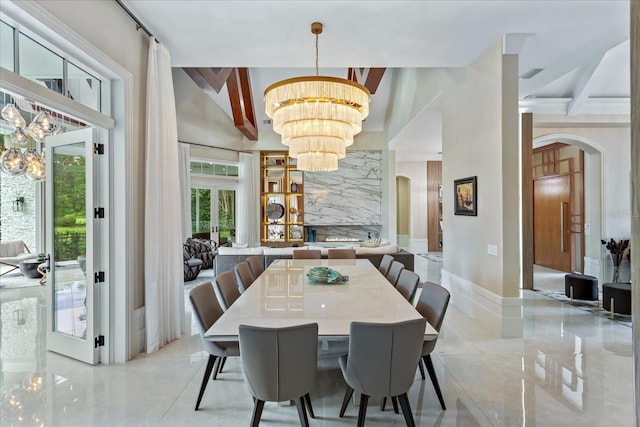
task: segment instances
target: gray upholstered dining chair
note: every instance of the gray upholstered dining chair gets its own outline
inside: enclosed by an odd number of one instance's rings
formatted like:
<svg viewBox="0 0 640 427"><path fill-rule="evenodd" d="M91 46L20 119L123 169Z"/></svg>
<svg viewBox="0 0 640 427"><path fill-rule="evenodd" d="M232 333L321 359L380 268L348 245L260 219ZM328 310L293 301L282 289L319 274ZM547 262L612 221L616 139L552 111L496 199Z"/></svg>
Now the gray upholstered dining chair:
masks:
<svg viewBox="0 0 640 427"><path fill-rule="evenodd" d="M241 295L233 272L227 271L216 276L214 283L214 290L223 311L226 311Z"/></svg>
<svg viewBox="0 0 640 427"><path fill-rule="evenodd" d="M386 275L387 280L394 286L396 286L398 278L399 278L400 274L404 268L404 264L398 261L394 260L391 265Z"/></svg>
<svg viewBox="0 0 640 427"><path fill-rule="evenodd" d="M399 276L396 284L396 288L405 299L410 303L412 303L416 293L420 279L419 275L412 271L403 268Z"/></svg>
<svg viewBox="0 0 640 427"><path fill-rule="evenodd" d="M356 254L355 249L351 248L334 248L332 249L328 249L328 259L356 259Z"/></svg>
<svg viewBox="0 0 640 427"><path fill-rule="evenodd" d="M263 260L262 256L257 255L248 257L246 261L249 266L254 279L257 279L264 271Z"/></svg>
<svg viewBox="0 0 640 427"><path fill-rule="evenodd" d="M392 256L388 254L384 254L382 258L380 263L378 269L382 275L386 275L391 265L394 260L393 256Z"/></svg>
<svg viewBox="0 0 640 427"><path fill-rule="evenodd" d="M395 323L375 323L351 322L348 354L339 358L339 362L347 387L339 415L343 417L347 406L355 389L361 394L357 426L363 426L369 397L383 398L387 396L398 397L407 426L415 425L408 398L407 392L413 383L415 372L415 367L419 361L427 321L423 318Z"/></svg>
<svg viewBox="0 0 640 427"><path fill-rule="evenodd" d="M247 290L255 280L255 278L250 269L249 265L246 261L238 263L234 266L234 270L238 287L241 293Z"/></svg>
<svg viewBox="0 0 640 427"><path fill-rule="evenodd" d="M206 282L192 289L189 293L189 299L191 303L199 330L202 343L204 349L209 355L198 397L195 406L195 410L198 410L209 379L213 370L213 379L215 380L221 368L222 358L229 356L239 356L239 347L237 343L223 343L214 342L204 339L204 335L209 328L214 324L223 313L223 311L217 299L213 286L211 282Z"/></svg>
<svg viewBox="0 0 640 427"><path fill-rule="evenodd" d="M254 408L251 423L252 427L258 426L265 401L276 402L295 400L301 425L308 426L305 404L309 407L310 417L314 418L309 392L314 387L317 365L318 327L316 323L279 328L267 328L243 325L239 325L239 342L242 366L250 392L254 398Z"/></svg>
<svg viewBox="0 0 640 427"><path fill-rule="evenodd" d="M321 259L321 251L319 250L304 250L300 249L298 250L293 250L293 259Z"/></svg>
<svg viewBox="0 0 640 427"><path fill-rule="evenodd" d="M430 282L424 282L421 294L416 305L416 309L439 333L450 299L450 294L448 290L441 286ZM436 347L437 339L423 342L421 355L422 357L421 361L426 367L443 410L446 408L433 364L430 355ZM419 363L422 379L425 379L424 371L421 364Z"/></svg>

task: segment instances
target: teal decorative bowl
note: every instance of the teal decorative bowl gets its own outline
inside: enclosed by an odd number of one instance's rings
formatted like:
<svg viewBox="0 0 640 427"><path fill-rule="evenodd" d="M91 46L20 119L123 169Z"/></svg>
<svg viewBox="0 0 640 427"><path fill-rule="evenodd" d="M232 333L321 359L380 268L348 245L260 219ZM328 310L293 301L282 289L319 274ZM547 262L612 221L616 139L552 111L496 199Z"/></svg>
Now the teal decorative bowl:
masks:
<svg viewBox="0 0 640 427"><path fill-rule="evenodd" d="M309 279L310 283L321 284L340 284L344 283L342 274L337 271L327 267L312 267L307 274L307 278Z"/></svg>

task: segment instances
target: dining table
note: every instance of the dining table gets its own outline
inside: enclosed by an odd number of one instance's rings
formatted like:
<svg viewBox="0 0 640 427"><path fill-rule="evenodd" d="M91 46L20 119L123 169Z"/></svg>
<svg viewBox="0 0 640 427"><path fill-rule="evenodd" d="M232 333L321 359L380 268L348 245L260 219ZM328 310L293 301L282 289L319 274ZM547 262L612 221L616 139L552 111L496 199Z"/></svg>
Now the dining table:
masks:
<svg viewBox="0 0 640 427"><path fill-rule="evenodd" d="M273 262L241 295L206 332L205 339L213 341L238 341L239 325L247 325L275 328L317 322L319 339L348 339L351 322L393 323L415 319L422 317L368 259L281 259ZM317 283L306 276L313 267L327 267L339 273L344 279L331 284ZM436 339L438 332L427 321L424 337L425 341Z"/></svg>

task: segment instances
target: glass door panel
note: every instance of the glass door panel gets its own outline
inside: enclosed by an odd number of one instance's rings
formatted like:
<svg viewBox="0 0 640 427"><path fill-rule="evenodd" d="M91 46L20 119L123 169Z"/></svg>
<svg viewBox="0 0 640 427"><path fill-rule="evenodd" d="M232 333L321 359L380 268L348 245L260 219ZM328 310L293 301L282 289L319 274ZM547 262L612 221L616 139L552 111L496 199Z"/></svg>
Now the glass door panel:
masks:
<svg viewBox="0 0 640 427"><path fill-rule="evenodd" d="M194 237L211 239L218 241L213 235L211 207L211 189L197 188L191 188L191 204L192 234Z"/></svg>
<svg viewBox="0 0 640 427"><path fill-rule="evenodd" d="M217 213L216 217L217 221L217 228L219 235L219 244L222 245L235 241L236 229L236 191L232 189L218 189L217 208Z"/></svg>
<svg viewBox="0 0 640 427"><path fill-rule="evenodd" d="M208 188L192 188L191 193L191 201L192 233L194 237L205 238L213 240L220 245L230 244L235 238L237 216L236 215L236 190L226 188L210 187Z"/></svg>
<svg viewBox="0 0 640 427"><path fill-rule="evenodd" d="M98 363L98 353L94 344L99 316L95 315L98 293L94 293L93 266L94 244L93 214L94 200L94 180L93 129L89 128L48 138L47 142L46 215L47 246L49 254L49 271L46 278L48 290L47 343L48 349L91 364Z"/></svg>

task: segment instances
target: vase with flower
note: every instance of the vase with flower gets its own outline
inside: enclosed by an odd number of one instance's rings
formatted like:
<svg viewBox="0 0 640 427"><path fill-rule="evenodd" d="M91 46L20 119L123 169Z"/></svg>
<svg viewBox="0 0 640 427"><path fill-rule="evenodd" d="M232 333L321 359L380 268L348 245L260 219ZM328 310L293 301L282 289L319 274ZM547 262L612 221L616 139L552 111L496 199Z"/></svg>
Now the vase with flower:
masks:
<svg viewBox="0 0 640 427"><path fill-rule="evenodd" d="M601 243L609 250L613 266L613 272L612 283L620 283L620 266L624 260L630 260L630 239L621 239L618 241L612 238L608 241L601 239Z"/></svg>

